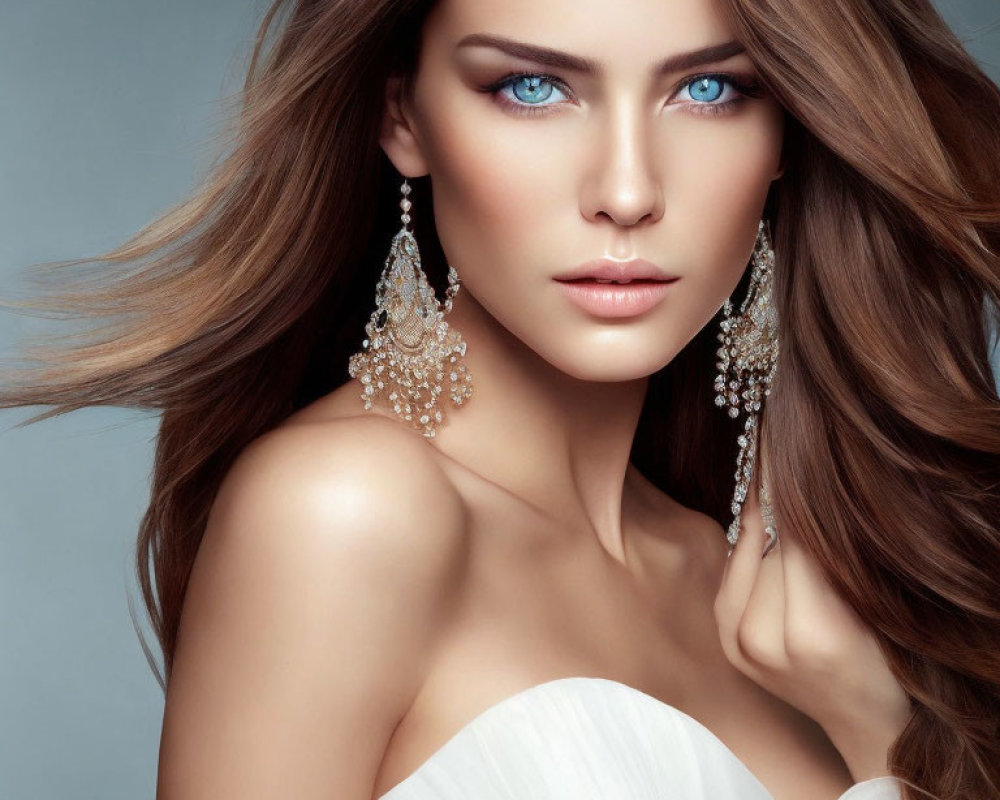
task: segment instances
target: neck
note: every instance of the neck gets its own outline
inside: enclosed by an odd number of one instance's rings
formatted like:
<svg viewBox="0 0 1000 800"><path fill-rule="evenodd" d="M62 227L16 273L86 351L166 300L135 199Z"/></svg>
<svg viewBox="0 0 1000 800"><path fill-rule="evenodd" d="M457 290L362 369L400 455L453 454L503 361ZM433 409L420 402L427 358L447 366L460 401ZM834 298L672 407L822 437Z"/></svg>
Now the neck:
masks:
<svg viewBox="0 0 1000 800"><path fill-rule="evenodd" d="M632 443L648 385L648 377L625 382L598 382L579 380L555 368L504 328L468 294L460 291L446 320L468 343L464 361L473 379L473 396L457 408L442 395L447 416L434 441L438 449L486 479L547 514L557 510L560 518L585 519L606 550L623 560L622 511Z"/></svg>

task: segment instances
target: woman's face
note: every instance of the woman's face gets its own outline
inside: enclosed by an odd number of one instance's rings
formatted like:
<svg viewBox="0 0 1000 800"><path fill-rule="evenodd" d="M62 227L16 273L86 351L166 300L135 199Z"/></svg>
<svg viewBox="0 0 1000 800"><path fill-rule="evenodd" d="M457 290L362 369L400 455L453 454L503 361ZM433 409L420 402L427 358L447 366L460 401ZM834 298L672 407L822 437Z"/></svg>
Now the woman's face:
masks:
<svg viewBox="0 0 1000 800"><path fill-rule="evenodd" d="M435 221L444 253L461 278L464 290L507 330L559 370L583 380L629 380L650 374L667 364L713 316L736 285L750 257L770 182L779 176L784 113L774 99L756 90L756 73L715 0L547 0L440 0L426 21L411 100L402 108L406 125L386 124L381 146L403 175L431 174ZM592 259L646 260L675 281L623 287L589 281L586 285L558 280ZM661 68L662 63L709 47L714 54Z"/></svg>

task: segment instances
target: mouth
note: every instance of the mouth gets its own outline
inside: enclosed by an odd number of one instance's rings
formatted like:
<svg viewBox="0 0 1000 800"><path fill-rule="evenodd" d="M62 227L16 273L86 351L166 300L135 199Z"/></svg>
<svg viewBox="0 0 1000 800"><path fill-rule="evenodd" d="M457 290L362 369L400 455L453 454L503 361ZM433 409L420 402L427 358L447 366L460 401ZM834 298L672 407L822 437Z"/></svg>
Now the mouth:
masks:
<svg viewBox="0 0 1000 800"><path fill-rule="evenodd" d="M636 317L649 311L661 303L679 278L669 274L655 263L638 258L622 262L604 257L588 261L565 273L553 277L565 297L578 308L593 317L604 319Z"/></svg>
<svg viewBox="0 0 1000 800"><path fill-rule="evenodd" d="M556 281L567 283L578 283L585 282L605 284L659 283L671 282L677 278L654 263L644 259L636 258L626 261L618 261L604 257L585 262L569 271L553 276Z"/></svg>
<svg viewBox="0 0 1000 800"><path fill-rule="evenodd" d="M555 279L562 283L581 284L626 285L668 283L678 280L677 278L663 278L665 279L651 278L619 279L602 278L587 276L583 277L568 279Z"/></svg>
<svg viewBox="0 0 1000 800"><path fill-rule="evenodd" d="M643 278L631 279L618 279L581 277L572 279L556 279L563 294L576 306L592 316L606 319L635 317L650 311L664 300L673 284L680 278L660 279Z"/></svg>

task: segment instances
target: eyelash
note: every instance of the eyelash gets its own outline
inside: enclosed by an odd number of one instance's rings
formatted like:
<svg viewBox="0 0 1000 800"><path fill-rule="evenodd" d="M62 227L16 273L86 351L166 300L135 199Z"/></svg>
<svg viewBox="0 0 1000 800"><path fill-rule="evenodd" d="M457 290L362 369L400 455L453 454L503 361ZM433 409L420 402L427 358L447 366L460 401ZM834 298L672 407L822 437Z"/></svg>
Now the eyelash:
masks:
<svg viewBox="0 0 1000 800"><path fill-rule="evenodd" d="M729 84L740 93L740 96L721 103L715 103L692 101L692 113L705 114L723 114L732 112L749 97L762 97L761 85L755 79L738 77L730 73L715 72L698 74L687 78L677 89L685 89L706 78L716 79ZM545 82L554 84L558 89L566 94L572 94L564 82L558 78L542 73L520 72L509 74L481 90L494 97L496 102L516 114L527 116L552 113L546 110L559 103L534 105L510 100L500 96L500 90L525 77L540 78Z"/></svg>

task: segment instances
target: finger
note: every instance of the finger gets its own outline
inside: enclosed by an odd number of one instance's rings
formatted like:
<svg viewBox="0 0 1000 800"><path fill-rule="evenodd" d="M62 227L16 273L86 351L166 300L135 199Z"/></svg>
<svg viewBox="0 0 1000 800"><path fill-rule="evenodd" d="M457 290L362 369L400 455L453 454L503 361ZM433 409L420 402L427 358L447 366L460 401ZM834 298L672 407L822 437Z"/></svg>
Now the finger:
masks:
<svg viewBox="0 0 1000 800"><path fill-rule="evenodd" d="M771 556L761 559L758 574L739 625L737 641L741 653L746 660L761 670L776 672L784 671L790 665L786 649L785 621L786 617L786 600L781 550L775 550Z"/></svg>
<svg viewBox="0 0 1000 800"><path fill-rule="evenodd" d="M767 504L768 517L765 528L769 525L771 529L770 533L766 533L768 540L763 551L762 557L766 557L781 545L777 532L777 526L774 519L773 502L771 495L771 486L767 448L767 440L762 428L760 438L760 451L757 464L759 478L758 490L763 498L762 502Z"/></svg>
<svg viewBox="0 0 1000 800"><path fill-rule="evenodd" d="M781 533L769 552L777 554L781 571L782 613L781 636L785 663L790 664L793 658L808 652L813 654L825 626L817 625L817 620L828 621L833 610L830 605L837 601L828 582L818 566L787 525L779 527L776 520L772 520ZM761 435L758 474L768 496L771 487L767 438ZM767 637L770 648L775 648L774 631L770 630ZM771 501L773 517L773 496Z"/></svg>
<svg viewBox="0 0 1000 800"><path fill-rule="evenodd" d="M788 661L785 649L785 608L784 575L780 550L772 550L772 554L768 559L757 555L758 570L738 628L737 644L743 657L755 667L771 670L782 670ZM758 496L759 486L758 476L763 477L758 464L750 488L744 510L744 523L760 546L756 553L761 552L767 539Z"/></svg>
<svg viewBox="0 0 1000 800"><path fill-rule="evenodd" d="M725 566L721 586L717 597L722 601L718 604L727 612L727 616L734 616L738 619L746 605L760 566L763 532L753 522L751 511L751 498L749 495L743 506L740 519L740 533Z"/></svg>
<svg viewBox="0 0 1000 800"><path fill-rule="evenodd" d="M778 554L781 571L781 586L784 594L781 633L786 662L790 665L792 661L807 657L811 660L824 653L830 655L837 646L837 629L846 630L849 614L817 562L805 548L788 525L778 526L776 519L774 525L780 529L780 537L771 551ZM766 490L771 488L766 437L762 436L760 443L759 476ZM764 648L774 647L773 631L761 635L769 642Z"/></svg>
<svg viewBox="0 0 1000 800"><path fill-rule="evenodd" d="M721 586L715 600L715 612L721 643L728 658L736 666L746 665L746 660L742 654L738 641L739 627L750 597L762 563L761 554L763 533L762 526L754 523L756 504L753 499L754 493L750 491L741 513L741 532L725 567Z"/></svg>
<svg viewBox="0 0 1000 800"><path fill-rule="evenodd" d="M783 565L787 598L785 625L786 647L793 656L801 654L813 657L832 656L860 621L854 611L838 594L817 562L793 536L784 539ZM823 625L816 625L815 620L823 620Z"/></svg>

